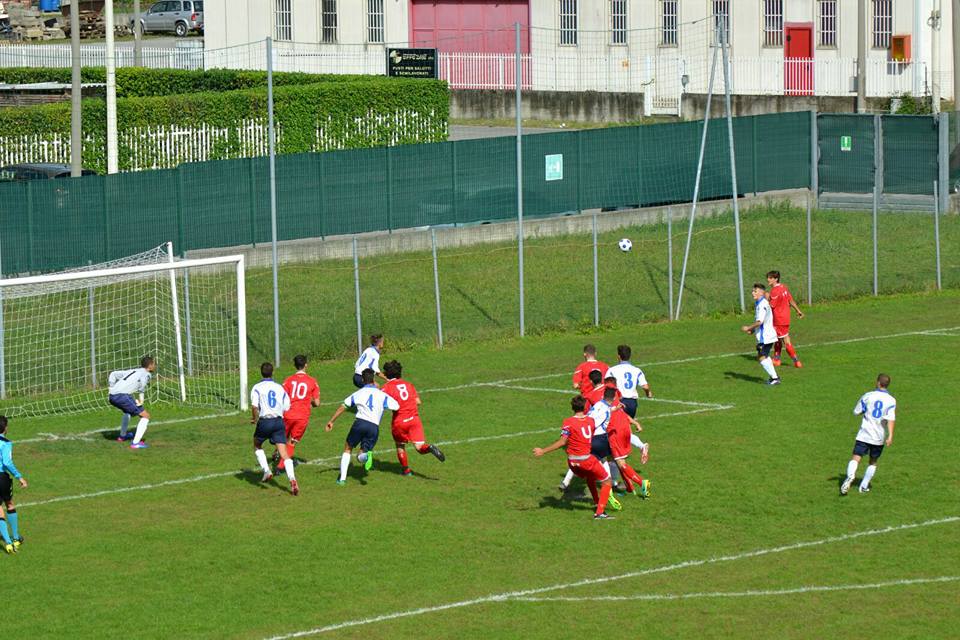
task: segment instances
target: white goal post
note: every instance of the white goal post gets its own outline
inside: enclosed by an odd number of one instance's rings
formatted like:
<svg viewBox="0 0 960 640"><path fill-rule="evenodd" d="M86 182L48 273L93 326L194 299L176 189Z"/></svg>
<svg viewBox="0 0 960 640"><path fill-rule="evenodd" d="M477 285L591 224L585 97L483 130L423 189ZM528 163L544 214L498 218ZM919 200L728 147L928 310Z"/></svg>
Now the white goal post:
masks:
<svg viewBox="0 0 960 640"><path fill-rule="evenodd" d="M109 371L138 367L141 356L154 356L158 368L147 390L149 401L247 409L247 349L244 257L240 255L175 261L170 243L144 255L154 264L95 267L51 274L0 279L0 412L12 416L31 416L109 408L105 399Z"/></svg>

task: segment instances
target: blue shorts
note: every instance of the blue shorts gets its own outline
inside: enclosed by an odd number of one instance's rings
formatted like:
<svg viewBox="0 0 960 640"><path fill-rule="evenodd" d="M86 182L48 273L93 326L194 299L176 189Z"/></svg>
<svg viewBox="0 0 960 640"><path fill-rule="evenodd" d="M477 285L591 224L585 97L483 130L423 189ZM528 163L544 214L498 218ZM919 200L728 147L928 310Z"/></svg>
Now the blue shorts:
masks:
<svg viewBox="0 0 960 640"><path fill-rule="evenodd" d="M630 417L635 419L637 411L638 401L636 398L621 398L621 402L624 406L626 412Z"/></svg>
<svg viewBox="0 0 960 640"><path fill-rule="evenodd" d="M272 418L260 418L257 423L254 435L254 439L261 443L268 440L273 444L286 444L287 441L284 422L282 417L276 417Z"/></svg>
<svg viewBox="0 0 960 640"><path fill-rule="evenodd" d="M356 419L351 427L346 439L346 443L352 449L358 446L364 451L372 451L377 442L379 434L379 426L371 422L360 419Z"/></svg>
<svg viewBox="0 0 960 640"><path fill-rule="evenodd" d="M764 358L769 357L770 352L775 343L763 344L759 343L755 346L759 357Z"/></svg>
<svg viewBox="0 0 960 640"><path fill-rule="evenodd" d="M353 377L353 382L354 386L358 388L362 388L365 386L362 380L362 376L359 374L355 373Z"/></svg>
<svg viewBox="0 0 960 640"><path fill-rule="evenodd" d="M870 459L878 459L881 455L884 448L883 444L878 445L872 444L857 440L853 449L853 454L862 457L869 454Z"/></svg>
<svg viewBox="0 0 960 640"><path fill-rule="evenodd" d="M591 454L601 461L612 455L607 434L595 434L591 441Z"/></svg>
<svg viewBox="0 0 960 640"><path fill-rule="evenodd" d="M108 399L109 403L123 412L129 415L138 416L143 412L143 408L137 405L132 395L126 394L109 394Z"/></svg>

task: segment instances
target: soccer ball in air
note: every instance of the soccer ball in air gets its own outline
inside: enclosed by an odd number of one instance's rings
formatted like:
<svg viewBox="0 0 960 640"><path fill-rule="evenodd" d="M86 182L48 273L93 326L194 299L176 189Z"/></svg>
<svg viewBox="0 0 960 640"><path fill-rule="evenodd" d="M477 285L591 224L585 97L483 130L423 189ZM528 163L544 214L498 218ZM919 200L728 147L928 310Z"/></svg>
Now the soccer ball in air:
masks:
<svg viewBox="0 0 960 640"><path fill-rule="evenodd" d="M632 247L632 242L629 238L624 238L618 241L618 245L621 251L626 252L631 251Z"/></svg>

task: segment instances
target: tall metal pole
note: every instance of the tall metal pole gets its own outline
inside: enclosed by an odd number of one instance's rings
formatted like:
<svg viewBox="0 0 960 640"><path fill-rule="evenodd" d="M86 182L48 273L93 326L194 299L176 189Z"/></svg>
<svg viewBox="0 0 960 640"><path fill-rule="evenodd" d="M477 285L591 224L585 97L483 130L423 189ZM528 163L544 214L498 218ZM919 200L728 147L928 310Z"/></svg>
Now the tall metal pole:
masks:
<svg viewBox="0 0 960 640"><path fill-rule="evenodd" d="M867 109L866 104L866 60L867 62L866 31L867 14L866 7L866 0L858 0L857 59L857 113L866 113Z"/></svg>
<svg viewBox="0 0 960 640"><path fill-rule="evenodd" d="M960 110L960 78L960 0L952 0L951 8L952 16L952 29L951 34L953 61L953 97L955 110ZM949 188L944 187L949 193Z"/></svg>
<svg viewBox="0 0 960 640"><path fill-rule="evenodd" d="M728 51L728 44L726 40L726 23L720 30L724 70L725 98L725 108L727 124L729 156L731 176L736 250L739 298L741 312L745 311L745 298L743 274L741 237L735 150L731 102L731 88L732 76Z"/></svg>
<svg viewBox="0 0 960 640"><path fill-rule="evenodd" d="M107 174L114 174L118 172L118 144L116 92L116 68L114 34L113 0L106 0L104 7L104 13L106 44L106 118Z"/></svg>
<svg viewBox="0 0 960 640"><path fill-rule="evenodd" d="M355 308L357 331L357 338L358 354L363 352L362 328L361 315L361 303L360 290L359 271L358 250L356 237L352 239L354 270L355 300Z"/></svg>
<svg viewBox="0 0 960 640"><path fill-rule="evenodd" d="M134 38L134 65L138 67L143 66L142 55L142 32L141 15L140 0L133 0L134 30L133 28Z"/></svg>
<svg viewBox="0 0 960 640"><path fill-rule="evenodd" d="M931 29L931 67L932 91L931 99L932 113L936 114L940 113L940 106L942 90L942 80L943 74L941 62L941 55L940 32L942 24L940 6L940 0L933 0L933 6L928 23Z"/></svg>
<svg viewBox="0 0 960 640"><path fill-rule="evenodd" d="M806 205L806 246L807 254L807 305L812 304L812 283L813 279L812 274L812 196L808 194Z"/></svg>
<svg viewBox="0 0 960 640"><path fill-rule="evenodd" d="M673 208L667 210L667 249L668 263L667 267L668 275L668 302L669 318L673 320L673 297L674 293L673 272L673 255L672 228Z"/></svg>
<svg viewBox="0 0 960 640"><path fill-rule="evenodd" d="M692 240L694 221L698 202L709 122L711 105L718 54L718 48L714 48L709 79L703 129L701 139L695 185L688 228L687 240L685 248L674 319L679 319L681 308L690 248Z"/></svg>
<svg viewBox="0 0 960 640"><path fill-rule="evenodd" d="M872 228L873 277L873 296L878 295L878 214L879 202L882 190L881 184L883 173L882 149L883 149L881 122L881 116L875 114L874 118L875 132L875 165L873 199L872 213L873 217Z"/></svg>
<svg viewBox="0 0 960 640"><path fill-rule="evenodd" d="M81 71L80 42L79 9L79 2L71 2L70 9L71 39L71 64L72 68L71 79L71 177L81 177L82 165L82 88Z"/></svg>
<svg viewBox="0 0 960 640"><path fill-rule="evenodd" d="M443 348L443 332L439 278L436 237L435 234L435 229L431 228L431 240L433 268L436 309L438 340L438 347Z"/></svg>
<svg viewBox="0 0 960 640"><path fill-rule="evenodd" d="M274 345L274 363L279 364L280 360L279 296L278 283L277 215L276 176L276 136L274 118L273 80L273 45L271 37L266 37L266 44L268 128L269 163L270 195L272 267L273 303Z"/></svg>
<svg viewBox="0 0 960 640"><path fill-rule="evenodd" d="M939 198L939 186L937 180L934 183L934 228L935 242L936 264L936 285L938 290L942 290L941 267L941 248L939 222L940 213Z"/></svg>
<svg viewBox="0 0 960 640"><path fill-rule="evenodd" d="M517 193L518 245L519 304L519 328L521 337L525 335L525 308L524 285L523 214L522 144L522 112L521 95L522 73L521 48L521 26L518 21L515 25L515 101L516 123L516 171Z"/></svg>
<svg viewBox="0 0 960 640"><path fill-rule="evenodd" d="M88 307L89 323L91 386L95 388L97 385L97 371L96 348L95 315L95 295L94 288L92 285L88 287ZM88 265L93 263L88 261Z"/></svg>
<svg viewBox="0 0 960 640"><path fill-rule="evenodd" d="M592 227L593 257L593 277L594 311L594 325L599 326L599 281L598 258L598 238L597 213L595 210L593 214Z"/></svg>

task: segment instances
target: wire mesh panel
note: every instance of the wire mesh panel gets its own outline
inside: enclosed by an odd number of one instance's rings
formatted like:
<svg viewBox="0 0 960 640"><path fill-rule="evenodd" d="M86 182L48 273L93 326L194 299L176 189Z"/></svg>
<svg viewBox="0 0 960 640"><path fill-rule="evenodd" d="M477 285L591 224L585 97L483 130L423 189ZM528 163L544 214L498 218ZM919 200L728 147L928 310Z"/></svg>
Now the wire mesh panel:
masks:
<svg viewBox="0 0 960 640"><path fill-rule="evenodd" d="M857 193L871 193L874 188L875 158L875 128L873 116L821 114L818 119L819 153L819 180L820 190L826 192Z"/></svg>
<svg viewBox="0 0 960 640"><path fill-rule="evenodd" d="M886 116L882 118L884 163L883 188L884 193L932 195L933 182L938 180L938 124L936 118L920 116Z"/></svg>
<svg viewBox="0 0 960 640"><path fill-rule="evenodd" d="M827 211L815 210L812 215L813 281L814 300L839 299L871 294L872 290L872 216L870 211Z"/></svg>

